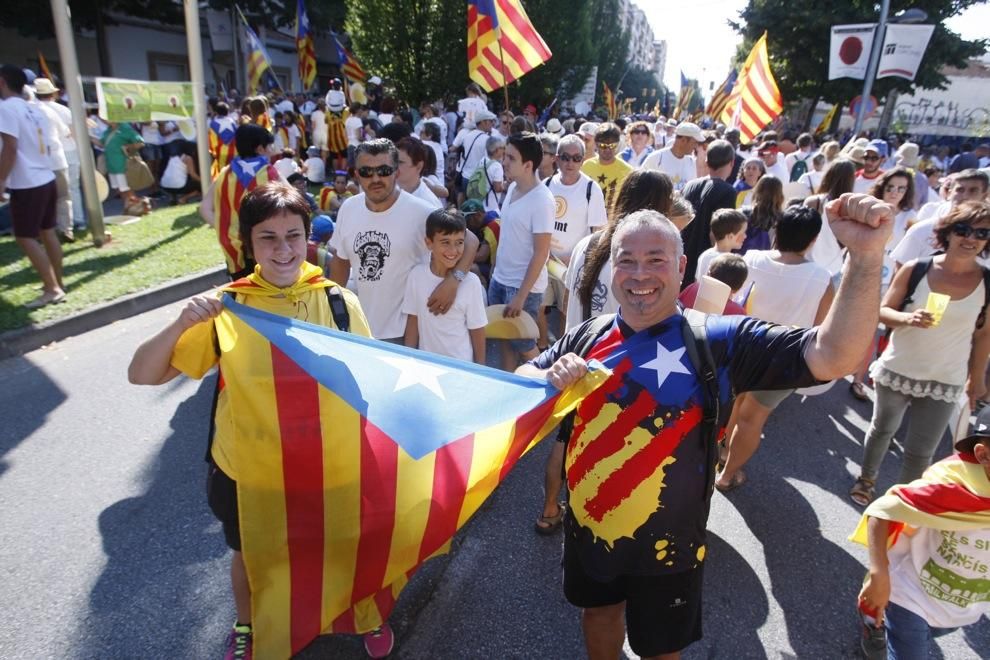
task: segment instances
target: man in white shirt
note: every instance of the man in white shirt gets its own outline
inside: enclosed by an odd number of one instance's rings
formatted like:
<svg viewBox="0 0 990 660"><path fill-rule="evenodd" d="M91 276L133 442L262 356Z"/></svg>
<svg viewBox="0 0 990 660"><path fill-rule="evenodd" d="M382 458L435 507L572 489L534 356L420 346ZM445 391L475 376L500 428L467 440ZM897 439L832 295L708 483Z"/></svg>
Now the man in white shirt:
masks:
<svg viewBox="0 0 990 660"><path fill-rule="evenodd" d="M356 147L361 143L364 123L363 121L367 114L367 110L361 105L353 102L349 107L349 115L344 122L344 126L348 144L348 163L353 165Z"/></svg>
<svg viewBox="0 0 990 660"><path fill-rule="evenodd" d="M934 216L912 225L891 254L897 268L913 260L933 255L936 249L933 242L936 226L939 220L947 215L957 205L966 201L978 201L985 200L990 186L990 176L980 170L970 169L957 173L951 177L951 190L947 201L939 205ZM979 258L982 264L986 262L984 258Z"/></svg>
<svg viewBox="0 0 990 660"><path fill-rule="evenodd" d="M667 147L673 144L675 140L675 130L677 126L677 121L673 119L668 120L661 116L656 123L654 127L654 149L659 150Z"/></svg>
<svg viewBox="0 0 990 660"><path fill-rule="evenodd" d="M336 282L347 282L354 261L355 289L367 318L374 337L395 343L402 343L406 324L406 317L401 311L407 277L412 269L426 259L425 232L426 218L433 209L426 203L397 187L398 150L388 139L376 139L358 144L355 156L355 171L363 192L346 200L338 212L335 230L329 244L335 253L330 265L330 278ZM479 241L469 232L465 238L465 250L456 267L435 290L428 304L433 314L444 314L453 304L459 283L465 279L474 260Z"/></svg>
<svg viewBox="0 0 990 660"><path fill-rule="evenodd" d="M596 182L580 171L584 158L584 145L582 140L573 134L562 138L557 148L559 172L546 181L546 185L554 197L555 207L554 223L550 246L550 254L566 266L569 262L573 248L581 239L607 223L607 217L603 192Z"/></svg>
<svg viewBox="0 0 990 660"><path fill-rule="evenodd" d="M697 168L694 153L698 144L706 141L699 126L690 122L684 122L673 128L674 138L672 143L668 142L668 146L652 153L644 160L641 170L658 170L668 175L673 183L675 190L681 190L688 181L697 178Z"/></svg>
<svg viewBox="0 0 990 660"><path fill-rule="evenodd" d="M790 180L788 168L779 154L779 149L777 141L765 141L757 147L757 155L764 163L766 170L766 174L778 178L782 183L786 183Z"/></svg>
<svg viewBox="0 0 990 660"><path fill-rule="evenodd" d="M856 173L853 190L853 193L866 194L877 180L884 173L880 166L884 159L884 154L879 145L885 145L881 140L874 140L864 147L863 168Z"/></svg>
<svg viewBox="0 0 990 660"><path fill-rule="evenodd" d="M65 294L62 283L62 250L55 232L56 222L56 185L48 154L50 145L45 144L45 137L51 134L47 117L37 108L27 103L22 96L27 80L23 70L13 65L3 65L0 69L0 169L0 198L8 191L10 197L10 210L15 241L42 279L43 287L42 294L24 306L33 309L64 300Z"/></svg>
<svg viewBox="0 0 990 660"><path fill-rule="evenodd" d="M417 136L422 132L422 128L425 123L432 123L438 126L441 133L440 143L447 143L447 132L448 128L446 122L438 116L435 107L428 103L423 103L420 107L421 119L417 124L414 131Z"/></svg>
<svg viewBox="0 0 990 660"><path fill-rule="evenodd" d="M504 304L504 316L508 318L518 317L524 311L536 319L548 281L546 265L549 256L554 214L554 199L548 188L540 183L536 175L542 156L542 145L534 133L524 132L509 137L503 164L507 178L511 181L502 210L498 255L489 286L489 304ZM502 344L502 361L504 370L513 371L519 362L517 355L526 361L537 356L537 348L534 339L514 339Z"/></svg>
<svg viewBox="0 0 990 660"><path fill-rule="evenodd" d="M455 182L458 194L458 207L463 201L467 182L486 154L486 142L496 119L495 115L486 109L479 109L473 116L477 127L457 135L450 150L458 160L457 174Z"/></svg>
<svg viewBox="0 0 990 660"><path fill-rule="evenodd" d="M812 171L812 159L815 155L814 144L814 137L809 133L803 133L798 136L797 142L798 150L787 155L784 160L789 176L787 181L797 181L802 174ZM800 161L804 163L803 171L798 172L796 176L793 174L795 164Z"/></svg>

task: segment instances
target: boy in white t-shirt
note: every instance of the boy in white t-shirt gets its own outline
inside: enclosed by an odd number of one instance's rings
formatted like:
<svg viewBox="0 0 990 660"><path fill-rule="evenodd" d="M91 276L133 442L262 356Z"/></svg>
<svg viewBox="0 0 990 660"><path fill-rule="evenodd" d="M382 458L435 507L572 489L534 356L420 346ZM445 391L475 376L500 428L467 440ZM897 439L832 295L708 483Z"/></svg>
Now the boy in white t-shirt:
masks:
<svg viewBox="0 0 990 660"><path fill-rule="evenodd" d="M712 216L710 226L711 238L715 245L699 255L695 276L695 281L700 281L701 277L708 273L708 269L712 261L720 254L728 253L741 248L746 236L746 232L748 223L744 214L736 209L717 209Z"/></svg>
<svg viewBox="0 0 990 660"><path fill-rule="evenodd" d="M430 261L414 268L407 279L401 312L407 314L404 341L406 346L485 365L485 327L487 323L484 292L479 278L473 273L469 273L459 286L452 308L443 315L435 315L429 312L427 304L432 292L457 265L464 252L466 225L464 217L438 208L427 217L425 244L430 253Z"/></svg>
<svg viewBox="0 0 990 660"><path fill-rule="evenodd" d="M974 623L990 612L990 590L987 585L990 572L990 407L985 407L977 417L973 434L954 444L958 453L930 466L918 480L895 486L868 506L852 539L869 547L869 570L859 595L859 608L864 617L861 646L866 658L888 657L892 660L930 656L933 638Z"/></svg>
<svg viewBox="0 0 990 660"><path fill-rule="evenodd" d="M325 161L321 158L319 147L312 146L307 149L308 158L305 160L303 169L310 184L317 185L322 185L326 180Z"/></svg>

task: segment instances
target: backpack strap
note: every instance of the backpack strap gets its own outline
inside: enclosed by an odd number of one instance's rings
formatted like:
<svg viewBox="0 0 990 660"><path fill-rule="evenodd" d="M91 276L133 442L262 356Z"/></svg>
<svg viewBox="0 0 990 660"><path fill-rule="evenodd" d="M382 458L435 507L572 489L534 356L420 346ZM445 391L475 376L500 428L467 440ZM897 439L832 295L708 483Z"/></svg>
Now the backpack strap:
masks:
<svg viewBox="0 0 990 660"><path fill-rule="evenodd" d="M338 285L324 288L325 289L333 320L339 331L346 332L350 332L349 317L349 313L341 289Z"/></svg>
<svg viewBox="0 0 990 660"><path fill-rule="evenodd" d="M913 267L910 275L906 292L902 303L898 311L903 311L907 306L913 302L913 296L920 281L924 278L931 267L932 263L932 257L925 257L917 260Z"/></svg>
<svg viewBox="0 0 990 660"><path fill-rule="evenodd" d="M708 340L705 322L707 315L691 310L685 310L681 325L683 339L687 355L701 380L703 400L703 409L700 433L704 445L706 469L705 497L709 499L714 485L716 467L718 426L720 411L720 393L716 367Z"/></svg>
<svg viewBox="0 0 990 660"><path fill-rule="evenodd" d="M985 290L985 297L983 306L977 319L976 326L977 329L982 328L985 322L987 308L990 303L990 269L983 267L982 270L983 278L983 282Z"/></svg>
<svg viewBox="0 0 990 660"><path fill-rule="evenodd" d="M473 146L474 147L478 139L484 135L484 133L479 133L479 135L475 137L470 146L467 150L463 152L457 171L457 174L463 174L463 170L466 165L467 158L473 150Z"/></svg>

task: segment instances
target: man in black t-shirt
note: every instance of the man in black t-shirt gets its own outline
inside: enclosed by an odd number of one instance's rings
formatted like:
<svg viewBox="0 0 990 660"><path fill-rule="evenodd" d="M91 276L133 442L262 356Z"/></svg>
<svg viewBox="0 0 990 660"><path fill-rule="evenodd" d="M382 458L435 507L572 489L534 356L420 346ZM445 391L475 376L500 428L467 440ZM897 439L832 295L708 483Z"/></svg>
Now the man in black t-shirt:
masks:
<svg viewBox="0 0 990 660"><path fill-rule="evenodd" d="M736 191L726 180L734 164L735 150L729 142L724 140L715 140L707 148L706 161L710 172L708 176L690 181L683 190L683 195L695 208L695 218L681 233L688 266L681 287L688 287L694 280L698 257L712 245L710 234L711 217L716 210L724 208L735 208Z"/></svg>
<svg viewBox="0 0 990 660"><path fill-rule="evenodd" d="M621 307L617 316L593 319L571 330L551 348L516 371L523 375L544 377L557 388L565 388L587 373L586 359L598 359L612 370L606 382L579 404L564 461L569 490L564 539L564 592L569 602L583 609L582 622L588 655L593 658L618 657L626 630L633 651L644 657L675 655L701 637L701 596L713 459L700 425L705 406L702 386L686 344L683 323L676 300L687 263L677 228L660 214L645 209L620 219L611 243L612 290ZM822 325L815 329L786 328L745 317L709 317L705 326L721 402L727 403L731 392L758 389L786 389L840 377L856 369L878 321L880 279L884 247L891 233L894 208L866 195L844 195L827 207L833 233L850 250L844 277L832 308ZM720 426L730 407L722 404Z"/></svg>

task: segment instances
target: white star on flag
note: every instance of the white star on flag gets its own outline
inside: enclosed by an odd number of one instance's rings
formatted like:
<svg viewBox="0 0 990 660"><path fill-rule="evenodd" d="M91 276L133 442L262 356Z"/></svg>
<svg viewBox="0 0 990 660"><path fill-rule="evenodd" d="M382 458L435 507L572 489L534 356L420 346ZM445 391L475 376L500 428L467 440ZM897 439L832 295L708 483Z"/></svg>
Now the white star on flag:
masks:
<svg viewBox="0 0 990 660"><path fill-rule="evenodd" d="M383 357L379 359L400 371L393 393L415 385L421 385L444 401L446 397L438 380L439 375L447 374L446 370L407 358L391 357Z"/></svg>
<svg viewBox="0 0 990 660"><path fill-rule="evenodd" d="M258 168L261 164L260 160L259 162L254 162L243 160L241 162L241 169L246 172L254 176Z"/></svg>
<svg viewBox="0 0 990 660"><path fill-rule="evenodd" d="M654 370L657 375L657 387L660 388L670 374L676 373L688 375L691 373L680 361L687 348L683 347L672 352L668 350L661 344L657 341L657 357L641 366L642 369Z"/></svg>

